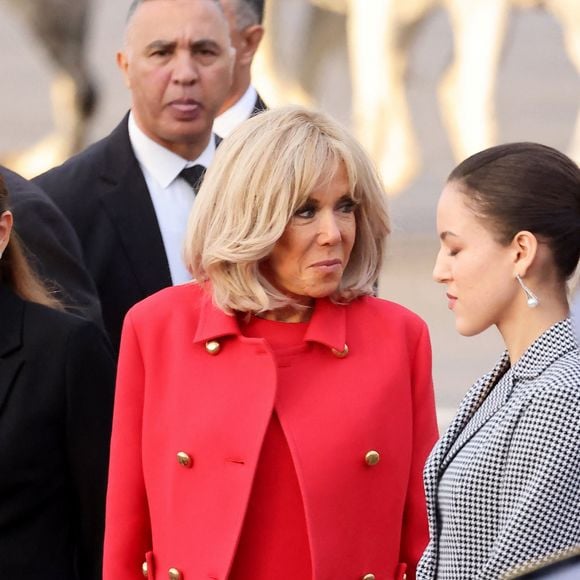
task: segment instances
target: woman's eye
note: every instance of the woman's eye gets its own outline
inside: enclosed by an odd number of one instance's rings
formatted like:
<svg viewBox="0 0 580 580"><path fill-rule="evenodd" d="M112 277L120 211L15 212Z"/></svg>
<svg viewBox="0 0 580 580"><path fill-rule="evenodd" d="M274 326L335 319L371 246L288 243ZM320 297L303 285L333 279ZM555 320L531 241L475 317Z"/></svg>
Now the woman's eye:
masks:
<svg viewBox="0 0 580 580"><path fill-rule="evenodd" d="M339 207L339 211L343 212L344 213L350 213L354 212L357 206L357 204L352 200L346 200L340 204Z"/></svg>
<svg viewBox="0 0 580 580"><path fill-rule="evenodd" d="M448 252L448 256L452 257L456 256L459 252L459 250L455 250L455 249L453 250L449 250Z"/></svg>
<svg viewBox="0 0 580 580"><path fill-rule="evenodd" d="M298 209L295 213L295 217L298 217L306 219L314 217L316 211L315 207L310 205L306 205Z"/></svg>

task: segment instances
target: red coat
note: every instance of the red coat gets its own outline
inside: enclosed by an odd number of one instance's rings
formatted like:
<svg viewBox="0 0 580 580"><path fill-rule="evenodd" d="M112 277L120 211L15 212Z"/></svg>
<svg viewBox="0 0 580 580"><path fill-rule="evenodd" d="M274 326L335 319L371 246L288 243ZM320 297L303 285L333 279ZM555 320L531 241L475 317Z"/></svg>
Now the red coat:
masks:
<svg viewBox="0 0 580 580"><path fill-rule="evenodd" d="M148 561L148 579L225 580L233 560L263 439L272 414L276 388L276 365L265 341L241 336L236 319L215 308L199 286L192 284L166 289L136 305L127 316L123 332L114 417L105 542L104 580L142 579L142 561ZM279 397L276 410L284 427L302 491L310 541L313 575L316 580L364 579L389 580L415 577L415 566L427 542L428 534L421 474L425 460L437 436L431 373L431 354L427 327L417 316L396 304L373 298L363 298L343 307L322 299L317 302L305 338L310 345L296 374L296 390L288 400ZM364 459L370 449L379 452L380 460L372 466ZM348 355L338 357L347 343Z"/></svg>

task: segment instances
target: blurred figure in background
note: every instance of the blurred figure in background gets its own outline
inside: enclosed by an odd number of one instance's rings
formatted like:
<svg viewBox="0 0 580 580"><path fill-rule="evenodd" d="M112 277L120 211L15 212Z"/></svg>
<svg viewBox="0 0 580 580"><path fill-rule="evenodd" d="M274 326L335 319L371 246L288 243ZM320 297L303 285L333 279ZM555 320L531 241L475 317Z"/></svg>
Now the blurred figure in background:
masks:
<svg viewBox="0 0 580 580"><path fill-rule="evenodd" d="M188 227L185 256L195 282L164 290L134 307L126 317L119 363L107 507L104 580L141 579L142 561L146 578L227 578L231 580L292 580L316 578L414 579L416 563L427 542L427 523L421 474L426 455L437 437L428 329L422 320L402 306L370 296L381 266L389 224L383 186L362 147L328 116L298 108L267 111L243 123L222 143L204 181Z"/></svg>
<svg viewBox="0 0 580 580"><path fill-rule="evenodd" d="M0 466L0 579L18 578L24 580L100 580L106 482L114 381L114 360L105 336L93 323L63 312L60 304L49 293L32 271L12 227L13 219L4 182L0 177Z"/></svg>
<svg viewBox="0 0 580 580"><path fill-rule="evenodd" d="M580 285L575 294L572 307L572 315L578 341L580 342Z"/></svg>
<svg viewBox="0 0 580 580"><path fill-rule="evenodd" d="M580 171L573 161L552 148L532 143L515 143L489 148L463 161L451 173L438 203L437 224L441 245L433 273L435 280L447 286L447 297L459 334L471 337L495 325L507 348L496 367L474 384L465 397L454 420L432 452L424 470L431 538L419 566L418 577L423 580L496 580L517 566L580 544L580 352L570 318L566 284L577 268L580 255Z"/></svg>
<svg viewBox="0 0 580 580"><path fill-rule="evenodd" d="M517 569L514 573L507 576L502 580L576 580L580 577L580 545L574 548L556 553L549 556L538 562L531 562Z"/></svg>
<svg viewBox="0 0 580 580"><path fill-rule="evenodd" d="M229 25L231 42L236 51L232 85L228 96L214 122L213 129L218 136L224 138L243 121L256 114L266 109L266 105L251 83L251 69L253 60L264 34L263 23L265 0L220 0Z"/></svg>

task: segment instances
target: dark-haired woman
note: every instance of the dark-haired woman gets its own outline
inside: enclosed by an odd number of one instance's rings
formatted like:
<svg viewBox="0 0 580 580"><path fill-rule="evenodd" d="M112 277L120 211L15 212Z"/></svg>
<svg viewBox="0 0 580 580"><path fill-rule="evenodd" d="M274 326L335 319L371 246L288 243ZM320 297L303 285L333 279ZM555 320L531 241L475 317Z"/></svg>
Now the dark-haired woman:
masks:
<svg viewBox="0 0 580 580"><path fill-rule="evenodd" d="M430 524L430 542L419 566L417 578L444 580L498 580L516 566L580 544L580 356L570 318L566 283L577 267L580 254L580 170L569 158L550 148L529 142L497 146L468 158L452 172L440 198L436 220L441 243L433 277L447 287L447 297L459 334L473 336L495 325L507 348L496 367L474 384L466 396L454 420L429 457L424 472Z"/></svg>
<svg viewBox="0 0 580 580"><path fill-rule="evenodd" d="M0 578L26 580L100 580L105 491L114 375L114 362L106 339L92 323L65 313L32 273L12 228L13 217L8 208L8 195L4 182L0 176Z"/></svg>

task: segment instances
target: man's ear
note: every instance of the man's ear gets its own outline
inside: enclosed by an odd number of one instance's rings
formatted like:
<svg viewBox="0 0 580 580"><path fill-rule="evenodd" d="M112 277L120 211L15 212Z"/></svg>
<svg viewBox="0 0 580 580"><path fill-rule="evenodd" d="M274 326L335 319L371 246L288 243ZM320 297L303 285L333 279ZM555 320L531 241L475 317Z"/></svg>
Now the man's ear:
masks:
<svg viewBox="0 0 580 580"><path fill-rule="evenodd" d="M263 26L256 24L247 27L241 31L241 38L242 40L241 45L238 49L238 63L245 65L251 65L252 61L262 39L264 34L264 30Z"/></svg>
<svg viewBox="0 0 580 580"><path fill-rule="evenodd" d="M123 76L125 84L129 89L131 88L129 76L128 71L129 65L128 58L126 52L122 51L118 51L116 54L116 61L117 65Z"/></svg>
<svg viewBox="0 0 580 580"><path fill-rule="evenodd" d="M514 274L518 274L523 277L526 275L527 271L535 260L538 250L538 241L535 235L528 231L524 230L517 233L512 240L511 245L514 251L514 264L515 270Z"/></svg>

